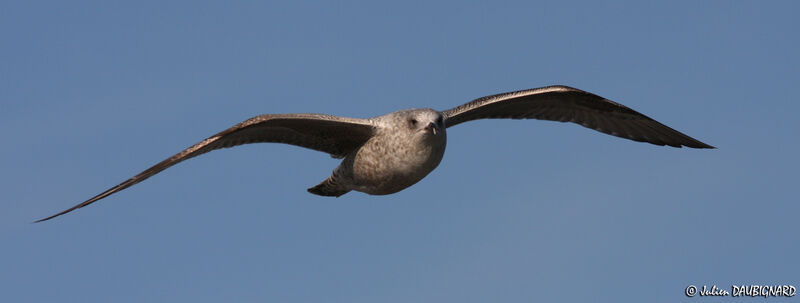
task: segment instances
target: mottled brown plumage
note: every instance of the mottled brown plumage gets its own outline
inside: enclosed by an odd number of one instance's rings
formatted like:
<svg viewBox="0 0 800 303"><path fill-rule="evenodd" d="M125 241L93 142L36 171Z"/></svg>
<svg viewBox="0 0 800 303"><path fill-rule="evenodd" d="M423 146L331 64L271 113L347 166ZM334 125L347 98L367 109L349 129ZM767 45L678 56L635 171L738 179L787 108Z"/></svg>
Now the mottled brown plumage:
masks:
<svg viewBox="0 0 800 303"><path fill-rule="evenodd" d="M415 184L437 167L443 156L446 144L446 128L471 120L491 118L534 119L571 122L612 135L637 141L676 147L714 148L622 105L590 93L566 86L550 86L483 97L454 108L441 112L430 109L415 109L403 110L369 119L347 118L321 114L268 114L249 119L200 142L94 197L71 208L35 222L45 221L90 204L142 181L180 162L213 150L251 143L269 142L290 144L328 153L337 158L344 158L331 176L318 185L307 190L312 193L325 196L340 196L352 190L378 195L392 194Z"/></svg>

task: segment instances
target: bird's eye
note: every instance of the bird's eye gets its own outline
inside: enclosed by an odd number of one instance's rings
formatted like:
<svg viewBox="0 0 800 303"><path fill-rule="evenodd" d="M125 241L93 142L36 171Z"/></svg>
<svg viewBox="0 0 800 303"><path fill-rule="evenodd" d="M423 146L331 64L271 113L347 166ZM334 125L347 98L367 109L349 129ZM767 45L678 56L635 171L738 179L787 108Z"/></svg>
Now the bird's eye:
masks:
<svg viewBox="0 0 800 303"><path fill-rule="evenodd" d="M418 121L415 119L411 119L409 120L412 125L416 125Z"/></svg>
<svg viewBox="0 0 800 303"><path fill-rule="evenodd" d="M442 116L439 116L437 119L436 124L440 126L443 125L443 120Z"/></svg>

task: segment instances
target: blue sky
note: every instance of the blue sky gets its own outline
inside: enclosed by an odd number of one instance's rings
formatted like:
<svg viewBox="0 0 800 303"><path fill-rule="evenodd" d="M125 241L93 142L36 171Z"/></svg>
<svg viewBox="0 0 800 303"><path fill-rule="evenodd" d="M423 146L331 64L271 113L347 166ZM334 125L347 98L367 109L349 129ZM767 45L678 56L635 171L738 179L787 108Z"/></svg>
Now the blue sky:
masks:
<svg viewBox="0 0 800 303"><path fill-rule="evenodd" d="M685 298L686 285L799 284L798 203L798 88L800 73L797 2L670 1L659 4L636 2L376 2L6 1L0 4L0 124L5 142L0 150L0 302L530 302L534 301L719 302L733 298ZM497 120L472 122L449 130L446 155L439 167L419 184L391 196L374 196L353 192L339 198L318 197L304 190L327 177L338 162L325 154L281 144L259 144L218 151L187 161L121 193L56 220L34 225L29 222L79 203L201 139L252 116L264 113L316 112L363 118L411 107L446 109L485 95L555 84L574 86L617 101L714 146L717 150L673 149L619 139L573 125L552 122Z"/></svg>

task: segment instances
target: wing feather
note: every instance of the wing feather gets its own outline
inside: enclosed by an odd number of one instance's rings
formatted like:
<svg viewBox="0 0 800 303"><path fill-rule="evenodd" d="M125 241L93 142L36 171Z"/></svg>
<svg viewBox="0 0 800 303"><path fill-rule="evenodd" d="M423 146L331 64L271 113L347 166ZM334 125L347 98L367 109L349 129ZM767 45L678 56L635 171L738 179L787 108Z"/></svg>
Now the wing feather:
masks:
<svg viewBox="0 0 800 303"><path fill-rule="evenodd" d="M208 138L168 158L127 180L83 202L61 212L46 218L41 219L35 222L46 221L74 210L88 205L140 182L180 162L217 149L226 148L249 143L286 143L328 153L335 157L342 157L361 146L372 136L374 129L371 123L367 120L319 114L268 114L253 117Z"/></svg>
<svg viewBox="0 0 800 303"><path fill-rule="evenodd" d="M675 147L710 148L714 147L694 139L625 106L585 91L565 86L549 86L540 88L506 93L482 97L457 107L443 111L446 127L451 127L467 121L482 119L504 118L517 119L536 119L575 123L601 132L636 141L647 142L658 145L667 145Z"/></svg>

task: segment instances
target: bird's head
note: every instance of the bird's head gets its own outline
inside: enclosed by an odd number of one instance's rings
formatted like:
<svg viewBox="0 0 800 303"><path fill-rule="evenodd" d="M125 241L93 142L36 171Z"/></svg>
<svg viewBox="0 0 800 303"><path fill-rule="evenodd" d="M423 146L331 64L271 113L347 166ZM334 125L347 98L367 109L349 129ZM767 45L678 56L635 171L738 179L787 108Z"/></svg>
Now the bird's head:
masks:
<svg viewBox="0 0 800 303"><path fill-rule="evenodd" d="M440 142L446 141L446 128L444 116L439 112L432 109L405 109L371 119L382 126L394 136L400 136L408 139L415 138L419 140L434 140Z"/></svg>
<svg viewBox="0 0 800 303"><path fill-rule="evenodd" d="M399 117L400 118L397 122L405 127L408 132L427 137L433 137L444 136L446 135L443 115L437 111L430 109L413 109L411 110L401 111Z"/></svg>

